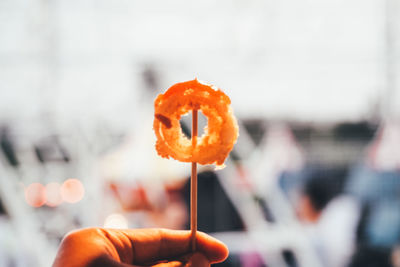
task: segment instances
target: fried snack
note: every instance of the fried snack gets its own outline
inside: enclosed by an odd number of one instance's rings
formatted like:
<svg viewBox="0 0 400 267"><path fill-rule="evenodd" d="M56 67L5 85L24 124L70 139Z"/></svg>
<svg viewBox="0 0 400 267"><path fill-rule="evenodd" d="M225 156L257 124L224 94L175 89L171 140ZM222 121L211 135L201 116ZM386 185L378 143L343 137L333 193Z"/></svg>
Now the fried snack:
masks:
<svg viewBox="0 0 400 267"><path fill-rule="evenodd" d="M165 158L171 158L184 162L196 162L200 164L215 164L219 167L222 167L226 158L236 142L238 135L238 127L236 119L233 114L229 97L216 87L202 83L196 79L194 80L176 84L171 87L163 94L158 95L154 102L155 110L155 117L153 127L157 138L156 145L156 149L159 155ZM179 121L181 116L195 109L200 110L208 118L208 124L204 130L204 134L197 139L197 144L193 147L191 141L183 134Z"/></svg>

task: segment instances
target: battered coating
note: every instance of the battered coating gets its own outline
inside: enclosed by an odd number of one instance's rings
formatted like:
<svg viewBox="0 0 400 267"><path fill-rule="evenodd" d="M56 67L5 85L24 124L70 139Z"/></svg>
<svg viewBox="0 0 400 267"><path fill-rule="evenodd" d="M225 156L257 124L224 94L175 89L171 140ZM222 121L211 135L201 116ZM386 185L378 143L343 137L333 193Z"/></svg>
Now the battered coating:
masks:
<svg viewBox="0 0 400 267"><path fill-rule="evenodd" d="M225 160L236 142L238 135L238 127L236 119L233 114L229 97L216 87L202 83L196 79L194 80L176 84L171 87L163 94L158 95L154 102L155 110L155 117L153 127L157 138L156 147L157 153L164 158L171 158L184 162L196 162L200 164L215 164L219 167L223 166ZM195 147L192 146L192 142L183 134L179 121L181 116L195 109L200 110L208 118L208 125L205 127L203 135L197 139L197 143Z"/></svg>

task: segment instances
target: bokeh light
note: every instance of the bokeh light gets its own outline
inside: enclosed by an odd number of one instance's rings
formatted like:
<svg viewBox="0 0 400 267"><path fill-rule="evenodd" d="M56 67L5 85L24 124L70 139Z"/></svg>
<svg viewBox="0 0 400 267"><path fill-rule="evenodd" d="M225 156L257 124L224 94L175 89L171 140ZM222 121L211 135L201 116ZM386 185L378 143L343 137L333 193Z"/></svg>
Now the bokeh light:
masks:
<svg viewBox="0 0 400 267"><path fill-rule="evenodd" d="M116 213L108 216L105 220L104 224L104 228L124 229L128 228L128 220L121 214Z"/></svg>
<svg viewBox="0 0 400 267"><path fill-rule="evenodd" d="M26 187L25 190L25 197L27 204L28 204L33 207L41 207L46 201L46 192L45 188L42 184L38 183L33 183Z"/></svg>
<svg viewBox="0 0 400 267"><path fill-rule="evenodd" d="M85 191L82 182L77 179L68 179L62 184L61 189L61 196L63 201L70 203L76 203L80 201L84 196Z"/></svg>
<svg viewBox="0 0 400 267"><path fill-rule="evenodd" d="M47 184L45 188L46 190L46 205L52 207L54 207L60 205L63 201L61 194L61 186L60 184L55 182L50 182L52 183Z"/></svg>

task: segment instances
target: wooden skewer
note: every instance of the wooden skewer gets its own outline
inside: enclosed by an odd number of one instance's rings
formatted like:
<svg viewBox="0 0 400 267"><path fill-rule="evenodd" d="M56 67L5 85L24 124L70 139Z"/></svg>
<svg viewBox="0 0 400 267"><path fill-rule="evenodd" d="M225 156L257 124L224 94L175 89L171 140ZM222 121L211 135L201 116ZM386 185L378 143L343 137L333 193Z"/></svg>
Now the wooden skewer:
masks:
<svg viewBox="0 0 400 267"><path fill-rule="evenodd" d="M190 217L191 227L191 248L193 252L196 250L196 243L197 221L197 164L196 162L192 162L191 177L191 187L190 185L191 191L191 198L190 203L191 207L190 209L191 213ZM191 135L192 143L192 147L195 148L197 144L198 124L198 111L199 110L195 109L192 112L192 137Z"/></svg>

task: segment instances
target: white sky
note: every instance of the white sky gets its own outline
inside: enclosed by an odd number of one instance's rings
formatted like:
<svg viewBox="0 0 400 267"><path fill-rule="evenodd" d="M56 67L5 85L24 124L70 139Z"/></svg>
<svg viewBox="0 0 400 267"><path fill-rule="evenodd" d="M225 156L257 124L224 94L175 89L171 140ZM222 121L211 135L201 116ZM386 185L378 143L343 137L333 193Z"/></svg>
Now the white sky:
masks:
<svg viewBox="0 0 400 267"><path fill-rule="evenodd" d="M94 114L111 119L120 115L134 113L137 101L147 101L152 108L152 101L139 99L142 82L139 75L143 63L152 63L161 75L160 90L164 90L174 83L196 78L218 85L231 97L235 112L238 116L281 117L304 120L331 121L363 118L386 89L385 14L384 1L374 0L301 0L264 1L260 0L242 1L204 1L192 2L181 0L168 1L100 0L57 0L49 1L3 0L0 4L0 111L3 117L9 115L27 117L44 110L65 116L71 115ZM393 103L400 103L398 93Z"/></svg>

